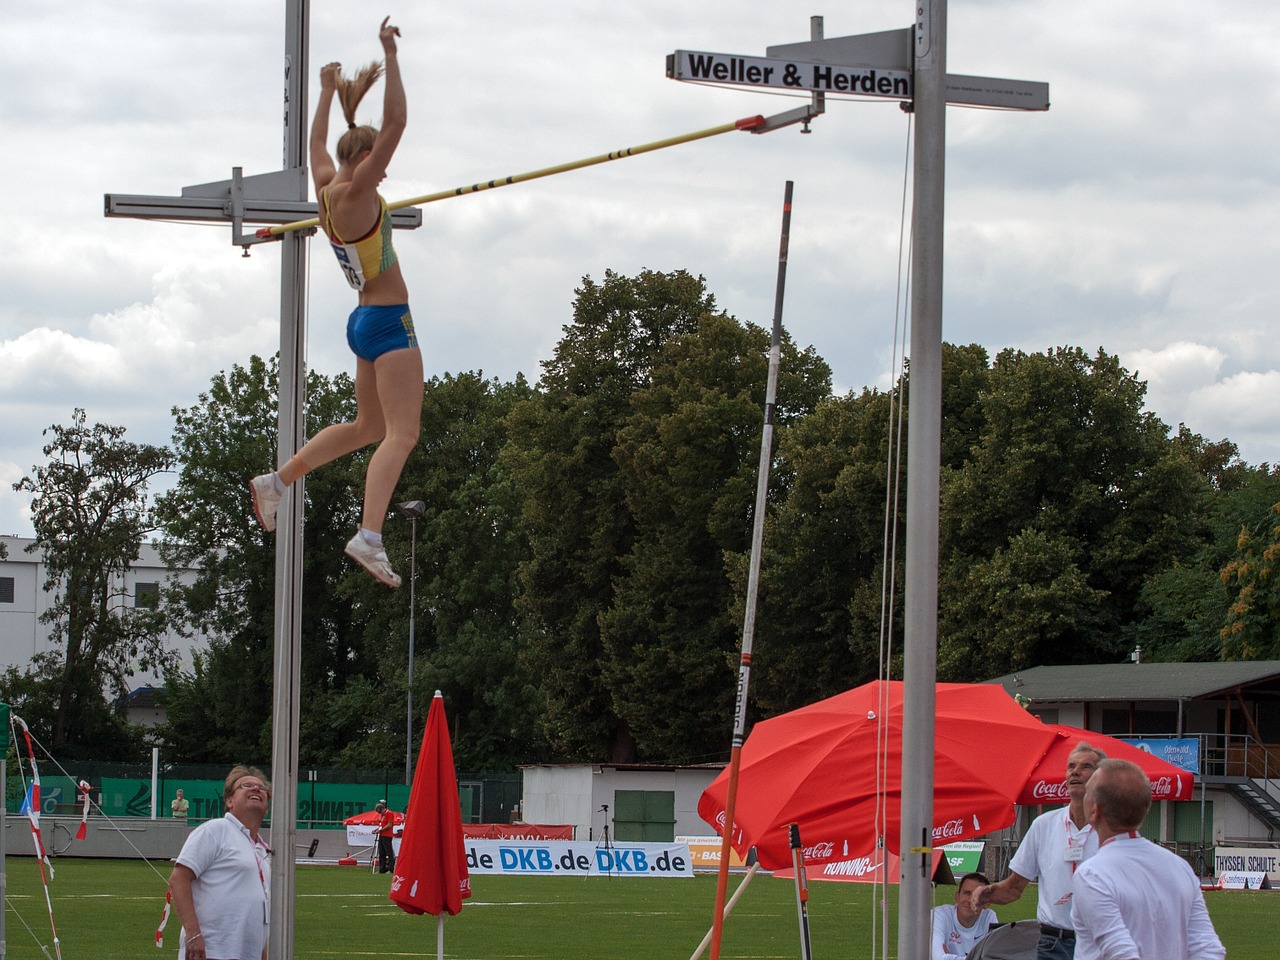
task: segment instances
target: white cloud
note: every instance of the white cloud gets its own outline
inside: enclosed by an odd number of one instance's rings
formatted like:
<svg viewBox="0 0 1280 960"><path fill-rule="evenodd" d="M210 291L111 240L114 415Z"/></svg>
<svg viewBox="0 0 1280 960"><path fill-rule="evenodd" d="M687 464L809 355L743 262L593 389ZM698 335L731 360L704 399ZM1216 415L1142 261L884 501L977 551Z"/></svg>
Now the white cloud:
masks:
<svg viewBox="0 0 1280 960"><path fill-rule="evenodd" d="M1049 81L1052 109L1042 114L948 110L946 336L952 340L1036 350L1067 344L1117 353L1152 379L1151 406L1165 421L1237 441L1252 460L1280 444L1280 430L1262 401L1280 362L1275 326L1280 290L1280 64L1280 6L1235 0L1167 0L1155 22L1144 5L1101 0L972 0L949 9L948 67L953 72ZM229 242L229 229L102 218L104 192L176 195L183 186L281 166L284 18L261 0L188 0L177 6L130 0L99 6L48 0L7 10L0 123L16 142L5 214L12 226L0 320L0 396L13 414L0 429L0 462L28 467L39 459L39 427L66 419L75 405L152 443L167 440L170 406L191 403L216 371L278 345L278 249L256 249L247 262ZM782 183L797 183L784 323L829 361L840 389L884 383L893 333L899 216L909 118L895 104L831 100L812 132L727 136L427 207L424 229L397 239L430 374L478 368L497 376L536 375L569 318L574 288L584 274L682 268L705 275L722 308L756 323L771 318ZM797 104L757 91L678 84L663 77L663 58L678 47L762 55L766 46L808 38L808 15L766 0L636 0L603 17L589 0L479 0L456 8L413 7L400 19L411 123L384 187L392 200L569 161ZM310 270L309 361L327 374L352 368L341 331L353 300L315 243ZM351 4L312 0L311 63L373 59L379 14L353 14ZM827 37L910 27L911 3L855 0L824 20ZM26 524L0 489L0 530Z"/></svg>

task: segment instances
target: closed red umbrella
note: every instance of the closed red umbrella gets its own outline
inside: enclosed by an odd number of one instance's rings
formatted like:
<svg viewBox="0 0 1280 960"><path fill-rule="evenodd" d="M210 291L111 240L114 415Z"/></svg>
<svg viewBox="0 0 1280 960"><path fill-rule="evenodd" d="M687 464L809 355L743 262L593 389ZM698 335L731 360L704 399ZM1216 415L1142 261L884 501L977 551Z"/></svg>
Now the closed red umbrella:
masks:
<svg viewBox="0 0 1280 960"><path fill-rule="evenodd" d="M1065 780L1067 758L1076 745L1083 741L1104 752L1108 757L1130 761L1141 767L1151 781L1153 800L1191 800L1194 774L1118 739L1095 732L1060 724L1045 724L1058 735L1056 740L1037 765L1019 795L1017 802L1023 805L1066 804L1069 800Z"/></svg>
<svg viewBox="0 0 1280 960"><path fill-rule="evenodd" d="M444 914L456 915L462 910L462 900L471 896L464 844L458 788L442 695L436 690L429 712L421 749L416 763L404 830L389 895L390 899L407 912L413 914L431 913L439 918L438 954L443 957L442 925Z"/></svg>
<svg viewBox="0 0 1280 960"><path fill-rule="evenodd" d="M899 852L902 738L902 682L875 682L756 724L742 747L732 845L743 856L753 845L764 869L781 869L791 862L785 826L799 822L807 865L846 859L876 846L882 820L885 843L893 853ZM1006 827L1014 821L1014 802L1035 765L1057 736L1016 703L1001 687L983 684L937 684L936 693L934 788L934 843L954 842ZM697 812L722 834L728 774L727 769L702 793ZM877 744L882 755L883 793L877 790Z"/></svg>

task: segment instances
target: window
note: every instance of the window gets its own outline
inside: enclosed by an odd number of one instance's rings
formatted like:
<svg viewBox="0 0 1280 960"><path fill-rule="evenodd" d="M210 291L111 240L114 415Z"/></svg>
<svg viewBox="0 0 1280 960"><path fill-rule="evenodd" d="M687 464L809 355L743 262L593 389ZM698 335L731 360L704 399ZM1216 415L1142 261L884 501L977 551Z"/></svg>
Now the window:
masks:
<svg viewBox="0 0 1280 960"><path fill-rule="evenodd" d="M0 603L15 603L15 581L13 577L0 577Z"/></svg>
<svg viewBox="0 0 1280 960"><path fill-rule="evenodd" d="M155 582L136 582L135 587L135 607L153 609L158 606L159 598L159 585Z"/></svg>

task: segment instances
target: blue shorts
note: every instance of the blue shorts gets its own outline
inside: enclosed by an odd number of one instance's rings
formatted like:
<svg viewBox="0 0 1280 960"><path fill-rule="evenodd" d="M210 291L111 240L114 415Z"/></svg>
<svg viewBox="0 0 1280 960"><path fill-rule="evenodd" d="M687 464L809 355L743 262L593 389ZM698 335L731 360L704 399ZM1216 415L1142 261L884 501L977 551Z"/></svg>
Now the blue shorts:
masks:
<svg viewBox="0 0 1280 960"><path fill-rule="evenodd" d="M350 348L358 357L372 362L382 355L395 350L418 347L411 314L406 304L390 305L358 306L350 315L347 327L347 340Z"/></svg>

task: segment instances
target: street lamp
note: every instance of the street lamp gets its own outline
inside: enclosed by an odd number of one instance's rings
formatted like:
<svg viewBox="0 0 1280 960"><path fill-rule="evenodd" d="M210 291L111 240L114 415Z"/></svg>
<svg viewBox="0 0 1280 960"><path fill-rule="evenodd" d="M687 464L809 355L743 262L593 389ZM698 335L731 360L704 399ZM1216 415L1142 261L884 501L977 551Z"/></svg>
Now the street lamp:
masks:
<svg viewBox="0 0 1280 960"><path fill-rule="evenodd" d="M425 516L425 503L419 499L395 504L395 509L411 520L412 527L411 538L411 577L407 688L406 724L407 728L406 742L405 785L411 785L413 741L412 691L414 660L416 595L416 522Z"/></svg>

